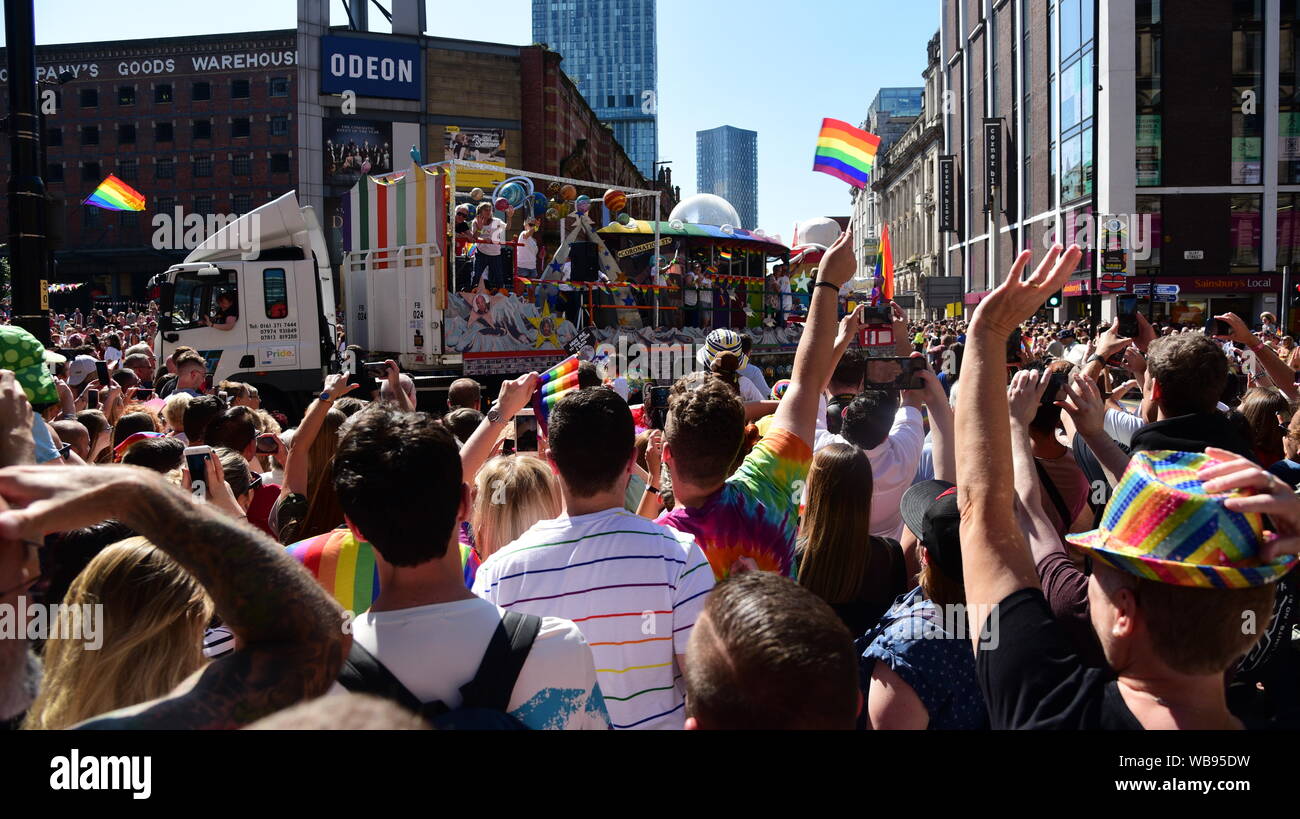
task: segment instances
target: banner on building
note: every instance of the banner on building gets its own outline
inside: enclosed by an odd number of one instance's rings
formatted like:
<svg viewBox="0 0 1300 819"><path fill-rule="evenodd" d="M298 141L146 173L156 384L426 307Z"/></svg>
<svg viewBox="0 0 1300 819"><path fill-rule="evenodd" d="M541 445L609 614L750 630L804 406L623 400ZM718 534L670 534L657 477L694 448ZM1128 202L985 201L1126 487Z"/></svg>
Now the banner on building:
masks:
<svg viewBox="0 0 1300 819"><path fill-rule="evenodd" d="M484 128L464 128L456 126L446 126L444 134L444 159L469 161L506 167L507 136L504 129ZM489 192L506 179L507 174L456 169L456 185L458 190L481 188Z"/></svg>
<svg viewBox="0 0 1300 819"><path fill-rule="evenodd" d="M1136 185L1141 186L1160 186L1162 177L1161 162L1162 123L1160 114L1141 114L1136 117Z"/></svg>
<svg viewBox="0 0 1300 819"><path fill-rule="evenodd" d="M344 93L350 91L360 96L415 100L421 99L421 47L416 43L405 42L389 37L381 39L328 35L321 38L321 92L327 94Z"/></svg>
<svg viewBox="0 0 1300 819"><path fill-rule="evenodd" d="M1003 168L1003 124L1001 119L984 119L984 137L985 157L987 200L991 204L994 200L994 193L1002 188Z"/></svg>
<svg viewBox="0 0 1300 819"><path fill-rule="evenodd" d="M939 189L938 206L938 232L956 232L955 166L956 156L949 155L938 157L938 185Z"/></svg>
<svg viewBox="0 0 1300 819"><path fill-rule="evenodd" d="M362 177L386 174L393 172L392 123L349 118L345 119L326 119L321 126L324 143L324 181L326 185L346 190L352 188Z"/></svg>

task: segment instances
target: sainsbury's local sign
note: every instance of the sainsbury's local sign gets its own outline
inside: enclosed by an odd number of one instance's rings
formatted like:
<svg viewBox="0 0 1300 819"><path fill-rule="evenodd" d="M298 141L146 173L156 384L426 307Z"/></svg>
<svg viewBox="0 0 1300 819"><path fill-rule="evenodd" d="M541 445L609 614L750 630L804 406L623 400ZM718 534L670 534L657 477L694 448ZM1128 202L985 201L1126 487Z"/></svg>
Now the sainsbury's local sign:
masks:
<svg viewBox="0 0 1300 819"><path fill-rule="evenodd" d="M421 98L421 54L419 45L389 38L381 40L331 35L322 37L321 92L329 94L351 91L360 96L417 100Z"/></svg>

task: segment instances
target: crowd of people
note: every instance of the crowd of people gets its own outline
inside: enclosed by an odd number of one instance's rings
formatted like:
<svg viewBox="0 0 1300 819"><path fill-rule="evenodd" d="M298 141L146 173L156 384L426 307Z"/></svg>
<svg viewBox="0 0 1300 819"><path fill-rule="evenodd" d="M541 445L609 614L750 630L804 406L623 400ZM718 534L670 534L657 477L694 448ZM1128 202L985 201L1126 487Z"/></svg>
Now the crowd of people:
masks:
<svg viewBox="0 0 1300 819"><path fill-rule="evenodd" d="M444 416L417 412L415 384L391 362L377 384L330 374L296 426L265 411L246 384L206 385L204 358L183 347L161 360L121 331L155 322L153 312L58 324L60 355L15 326L0 330L0 604L103 606L101 643L32 635L0 640L0 720L10 727L609 729L1222 729L1293 724L1300 710L1300 616L1294 567L1300 547L1300 419L1293 346L1264 315L1257 330L1232 313L1211 334L1153 326L1139 316L1136 333L1036 318L1079 263L1080 250L1054 247L1032 273L1026 251L969 320L911 324L894 305L890 356L924 361L910 389L881 388L871 349L856 346L867 315L860 309L841 317L839 293L856 269L848 231L822 259L790 378L768 386L737 332L715 329L700 356L701 369L671 384L664 405L588 362L544 420L531 414L538 374L506 380L491 403L472 379L452 384ZM210 447L211 459L189 461L194 447Z"/></svg>

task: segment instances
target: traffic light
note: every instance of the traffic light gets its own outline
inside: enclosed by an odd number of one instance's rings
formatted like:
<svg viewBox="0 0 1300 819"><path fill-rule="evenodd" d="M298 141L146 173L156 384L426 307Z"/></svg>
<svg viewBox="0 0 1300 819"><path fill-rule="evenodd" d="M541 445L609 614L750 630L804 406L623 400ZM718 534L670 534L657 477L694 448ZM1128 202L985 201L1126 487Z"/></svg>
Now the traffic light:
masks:
<svg viewBox="0 0 1300 819"><path fill-rule="evenodd" d="M1046 303L1045 307L1051 309L1059 308L1063 302L1063 291L1059 291L1051 296Z"/></svg>

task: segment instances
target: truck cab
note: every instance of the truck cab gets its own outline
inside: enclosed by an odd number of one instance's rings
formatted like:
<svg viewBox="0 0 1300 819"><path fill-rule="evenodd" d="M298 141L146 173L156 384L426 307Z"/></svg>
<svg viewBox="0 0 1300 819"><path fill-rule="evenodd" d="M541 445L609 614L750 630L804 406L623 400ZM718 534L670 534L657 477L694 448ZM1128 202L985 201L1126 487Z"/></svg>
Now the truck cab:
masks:
<svg viewBox="0 0 1300 819"><path fill-rule="evenodd" d="M226 380L246 382L256 386L266 406L294 414L320 386L327 368L337 360L334 285L323 234L311 208L298 206L295 194L289 193L241 217L210 236L181 263L156 276L160 306L159 333L155 340L155 353L161 361L182 345L195 349L206 361L211 384ZM225 295L233 303L224 315L237 314L230 329L218 329L219 300Z"/></svg>

